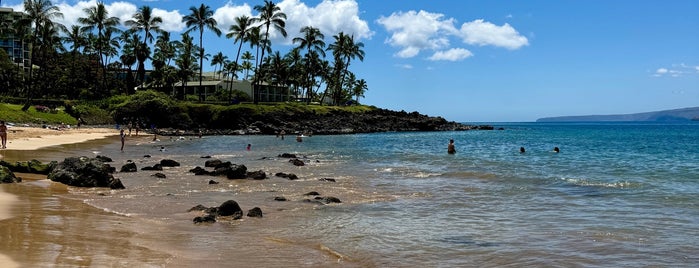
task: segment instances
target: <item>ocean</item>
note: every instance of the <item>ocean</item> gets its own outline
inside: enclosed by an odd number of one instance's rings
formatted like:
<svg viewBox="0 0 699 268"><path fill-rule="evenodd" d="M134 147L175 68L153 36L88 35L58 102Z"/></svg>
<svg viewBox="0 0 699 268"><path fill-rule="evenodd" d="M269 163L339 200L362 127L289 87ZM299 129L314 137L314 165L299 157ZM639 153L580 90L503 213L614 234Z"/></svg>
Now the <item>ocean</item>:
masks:
<svg viewBox="0 0 699 268"><path fill-rule="evenodd" d="M128 137L125 152L119 152L119 138L77 146L65 146L43 150L39 157L47 160L76 155L103 155L113 158L117 170L130 159L140 168L158 163L162 159L174 159L182 166L164 169L165 178L152 178L153 170L114 174L127 186L125 190L89 189L58 186L43 179L31 180L4 188L27 202L20 207L22 216L0 221L18 225L12 238L7 230L0 251L27 266L96 266L187 267L205 265L211 267L565 267L695 267L699 261L699 123L491 123L505 130L442 132L401 132L307 137L299 143L293 137L249 136L162 137L154 143L151 136ZM208 160L202 155L246 166L249 171L262 170L269 176L267 180L229 180L224 177L196 176L188 171ZM195 224L191 220L202 213L188 210L196 205L217 206L227 200L236 200L245 211L257 206L263 210L263 218L221 219L215 223ZM343 203L321 204L305 193L316 191L323 197L338 197ZM307 165L295 166L278 154L294 153ZM451 156L446 152L449 139L455 139L457 153ZM290 180L273 175L279 172L296 174L300 180ZM34 199L22 198L22 192L32 192ZM21 257L24 251L38 252L32 256ZM288 201L274 201L281 196Z"/></svg>

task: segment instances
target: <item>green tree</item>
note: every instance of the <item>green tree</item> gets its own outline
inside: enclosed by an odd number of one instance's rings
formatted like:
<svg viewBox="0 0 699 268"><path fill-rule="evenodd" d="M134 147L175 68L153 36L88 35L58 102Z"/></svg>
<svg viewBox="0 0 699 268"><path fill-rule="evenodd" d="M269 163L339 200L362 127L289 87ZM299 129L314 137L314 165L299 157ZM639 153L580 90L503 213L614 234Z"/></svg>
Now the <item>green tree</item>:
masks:
<svg viewBox="0 0 699 268"><path fill-rule="evenodd" d="M95 47L99 56L99 63L103 72L102 77L106 78L107 50L111 49L104 46L110 46L111 40L110 41L106 33L113 33L118 31L117 27L120 21L118 17L109 17L109 14L103 2L102 1L98 1L95 6L84 8L83 11L87 17L80 17L77 21L83 25L82 29L87 32L91 32L95 29L97 29L97 42L95 43ZM106 81L104 78L102 87L106 87Z"/></svg>
<svg viewBox="0 0 699 268"><path fill-rule="evenodd" d="M293 43L299 43L297 48L302 49L306 49L307 52L305 56L306 60L306 75L309 82L305 85L309 86L306 90L307 92L311 92L313 84L314 66L312 57L314 57L313 53L315 53L319 56L320 55L325 56L325 51L323 50L325 47L324 36L319 29L310 26L306 26L300 29L301 37L297 37L292 40ZM310 95L306 103L310 104L311 100Z"/></svg>
<svg viewBox="0 0 699 268"><path fill-rule="evenodd" d="M361 42L355 42L353 36L345 35L342 31L339 34L334 36L335 42L328 46L328 50L332 50L336 63L335 65L336 69L335 73L337 81L333 91L333 100L336 105L341 104L342 90L342 86L344 83L345 77L351 60L357 58L362 62L366 53L363 50L364 44Z"/></svg>
<svg viewBox="0 0 699 268"><path fill-rule="evenodd" d="M269 42L269 30L271 26L280 33L285 38L287 37L287 33L285 29L286 14L281 11L280 7L269 0L265 0L263 5L256 5L253 9L260 13L259 16L253 19L253 23L261 23L260 27L264 26L265 30L261 43L262 49L262 54L260 58L264 59L265 52L269 47L271 50L271 45ZM253 95L254 103L258 104L258 96L259 78L253 87Z"/></svg>
<svg viewBox="0 0 699 268"><path fill-rule="evenodd" d="M211 65L215 67L215 73L216 73L217 67L220 67L220 71L218 71L219 75L219 80L221 77L221 73L223 73L223 66L227 60L228 58L221 52L219 52L213 56L211 61Z"/></svg>
<svg viewBox="0 0 699 268"><path fill-rule="evenodd" d="M239 42L239 46L236 55L235 62L234 66L239 67L238 62L243 43L249 41L251 37L250 36L253 20L249 17L244 15L235 18L236 23L230 26L229 31L226 35L226 38L234 38L234 44ZM229 92L229 99L231 99L232 89L232 83L231 81Z"/></svg>
<svg viewBox="0 0 699 268"><path fill-rule="evenodd" d="M153 41L154 37L153 33L161 33L160 25L163 21L161 17L153 15L151 7L147 6L143 6L134 14L132 19L126 21L125 24L132 31L138 32L142 30L144 34L142 46L139 46L135 51L141 54L137 54L137 59L139 63L138 72L139 80L140 84L145 82L145 62L150 56L150 51L147 44L148 41Z"/></svg>
<svg viewBox="0 0 699 268"><path fill-rule="evenodd" d="M200 61L199 66L199 86L201 91L202 83L202 77L204 53L203 38L203 33L206 28L214 32L217 36L221 36L221 31L217 27L217 23L213 16L213 12L210 7L203 4L201 4L199 8L193 7L195 6L190 7L191 13L183 18L182 20L189 28L186 32L188 33L194 30L199 30L199 57ZM204 92L204 99L206 95L206 92Z"/></svg>
<svg viewBox="0 0 699 268"><path fill-rule="evenodd" d="M52 27L54 24L53 20L63 18L63 15L58 7L52 4L51 0L25 0L23 4L26 15L21 21L23 26L33 26L33 31L29 40L31 44L32 49L30 57L30 64L35 64L37 60L38 49L41 49L40 38L40 34L44 28ZM29 67L29 83L27 83L26 97L27 99L25 104L21 110L27 111L30 106L33 92L34 77L33 68Z"/></svg>
<svg viewBox="0 0 699 268"><path fill-rule="evenodd" d="M181 37L181 42L178 47L178 54L176 60L176 64L179 70L177 72L179 78L182 84L182 92L180 97L183 101L186 95L186 90L187 80L194 75L195 71L198 67L196 64L196 58L192 56L197 48L194 46L192 37L186 33L183 33Z"/></svg>

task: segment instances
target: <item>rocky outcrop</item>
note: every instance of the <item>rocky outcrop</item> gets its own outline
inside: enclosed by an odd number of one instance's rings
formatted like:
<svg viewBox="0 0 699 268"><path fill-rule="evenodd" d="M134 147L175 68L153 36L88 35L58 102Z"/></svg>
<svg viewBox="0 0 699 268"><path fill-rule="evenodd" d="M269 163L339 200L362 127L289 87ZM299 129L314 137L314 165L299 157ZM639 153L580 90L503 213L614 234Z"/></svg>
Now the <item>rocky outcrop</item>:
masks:
<svg viewBox="0 0 699 268"><path fill-rule="evenodd" d="M79 157L70 157L57 164L55 168L48 174L48 179L68 185L80 187L108 187L112 189L123 189L125 188L119 179L113 177L114 168L97 158Z"/></svg>
<svg viewBox="0 0 699 268"><path fill-rule="evenodd" d="M0 166L0 183L14 183L21 182L21 178L15 176L15 175L8 167L4 166Z"/></svg>
<svg viewBox="0 0 699 268"><path fill-rule="evenodd" d="M57 162L53 161L45 164L35 159L32 160L21 162L17 162L13 164L5 161L0 160L0 166L4 166L8 168L8 169L13 172L28 173L48 175L55 166L56 166Z"/></svg>
<svg viewBox="0 0 699 268"><path fill-rule="evenodd" d="M133 162L129 162L121 167L120 172L137 172L138 169L135 163Z"/></svg>
<svg viewBox="0 0 699 268"><path fill-rule="evenodd" d="M416 112L395 111L384 109L375 109L364 112L354 112L330 109L327 113L318 113L314 111L300 112L290 112L246 113L241 112L234 120L227 120L225 124L217 124L213 122L196 122L204 126L182 126L190 131L164 128L158 129L157 135L176 136L194 136L199 135L198 128L204 127L203 135L254 135L258 134L273 135L282 129L291 134L300 131L326 135L341 134L410 131L454 131L480 129L493 129L489 126L474 126L448 121L441 117L434 117L421 114Z"/></svg>

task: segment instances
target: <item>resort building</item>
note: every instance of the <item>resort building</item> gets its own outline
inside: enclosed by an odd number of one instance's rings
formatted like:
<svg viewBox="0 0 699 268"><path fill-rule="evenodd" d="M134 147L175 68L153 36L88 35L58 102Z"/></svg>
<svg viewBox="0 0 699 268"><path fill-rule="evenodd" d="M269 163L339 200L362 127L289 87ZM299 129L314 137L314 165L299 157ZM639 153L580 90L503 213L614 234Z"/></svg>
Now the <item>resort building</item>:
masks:
<svg viewBox="0 0 699 268"><path fill-rule="evenodd" d="M14 9L1 7L0 10L0 49L4 49L11 61L24 70L24 74L28 73L31 65L31 46L29 42L25 42L21 37L23 33L31 32L30 26L24 26L24 29L19 29L20 25L18 22L26 15L22 12L16 12L12 10Z"/></svg>
<svg viewBox="0 0 699 268"><path fill-rule="evenodd" d="M207 97L216 93L216 91L223 90L227 92L230 89L243 92L253 99L252 81L246 80L214 79L214 76L205 74L203 77L200 88L198 77L192 81L188 81L185 86L185 91L187 95L197 95L204 99L208 99ZM261 102L284 102L294 100L295 96L291 95L288 87L282 86L272 85L262 82L258 91L258 100ZM174 84L175 91L180 91L182 87L181 81Z"/></svg>

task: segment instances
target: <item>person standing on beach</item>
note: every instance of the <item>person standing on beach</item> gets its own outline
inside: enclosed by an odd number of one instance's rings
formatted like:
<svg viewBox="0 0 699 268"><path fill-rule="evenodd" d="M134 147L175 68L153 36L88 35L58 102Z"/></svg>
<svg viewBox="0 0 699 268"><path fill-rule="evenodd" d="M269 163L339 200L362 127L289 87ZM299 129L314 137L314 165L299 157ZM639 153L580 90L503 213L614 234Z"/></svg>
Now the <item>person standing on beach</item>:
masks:
<svg viewBox="0 0 699 268"><path fill-rule="evenodd" d="M121 151L123 152L125 142L125 138L126 134L125 135L124 129L121 129L120 131L121 147Z"/></svg>
<svg viewBox="0 0 699 268"><path fill-rule="evenodd" d="M0 121L0 131L1 145L1 149L6 149L7 135L7 126L6 126L4 121Z"/></svg>
<svg viewBox="0 0 699 268"><path fill-rule="evenodd" d="M454 141L453 139L450 139L450 141L448 145L448 154L455 154L456 152L455 148Z"/></svg>

